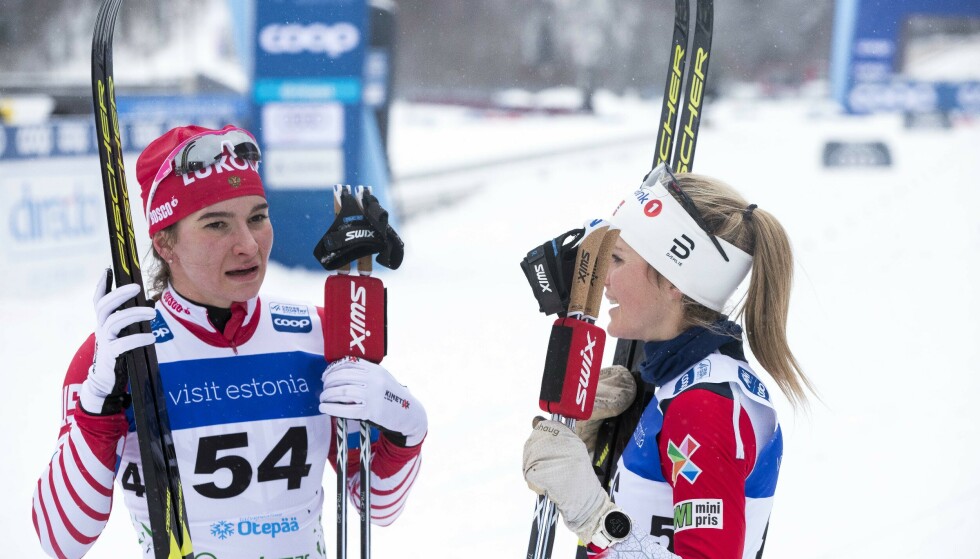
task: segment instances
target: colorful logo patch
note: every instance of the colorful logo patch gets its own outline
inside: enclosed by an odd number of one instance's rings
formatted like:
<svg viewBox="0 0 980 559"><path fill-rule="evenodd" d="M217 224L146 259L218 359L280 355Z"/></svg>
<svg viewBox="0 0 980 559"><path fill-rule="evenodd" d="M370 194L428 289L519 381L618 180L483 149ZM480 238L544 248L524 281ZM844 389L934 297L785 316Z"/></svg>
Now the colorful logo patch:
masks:
<svg viewBox="0 0 980 559"><path fill-rule="evenodd" d="M684 478L690 483L693 484L702 472L701 468L694 464L691 457L701 445L692 437L687 434L680 445L676 445L672 440L668 440L668 446L667 453L673 465L672 472L672 482L676 484L679 475Z"/></svg>

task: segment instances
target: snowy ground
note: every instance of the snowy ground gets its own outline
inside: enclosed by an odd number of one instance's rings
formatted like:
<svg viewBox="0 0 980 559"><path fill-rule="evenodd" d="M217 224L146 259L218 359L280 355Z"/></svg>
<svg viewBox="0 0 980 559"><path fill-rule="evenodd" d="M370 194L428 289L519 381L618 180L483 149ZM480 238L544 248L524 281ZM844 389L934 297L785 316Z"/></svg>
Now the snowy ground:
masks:
<svg viewBox="0 0 980 559"><path fill-rule="evenodd" d="M821 394L809 413L794 413L782 396L776 396L786 438L786 452L766 549L767 558L977 557L971 531L980 518L980 415L973 395L980 390L980 328L974 314L980 311L980 221L977 217L980 125L964 123L951 131L905 131L896 116L844 120L806 101L763 102L733 101L708 105L696 162L697 171L722 177L782 220L794 243L798 264L790 326L791 345ZM406 511L394 526L374 532L376 557L519 557L525 553L534 498L520 476L521 449L534 414L550 320L540 314L517 264L528 249L592 217L606 215L650 167L654 138L636 139L637 131L652 128L658 109L622 101L603 108L599 117L480 118L468 111L398 106L391 126L395 175L414 176L441 168L627 137L616 147L401 183L398 196L407 204L438 189L472 192L402 224L407 251L403 269L383 276L389 288L389 357L384 362L427 406L431 423L423 470ZM11 453L0 465L6 505L0 514L6 556L41 557L30 519L30 494L55 445L63 372L73 351L91 328L90 279L66 270L64 290L59 294L0 293L0 344L4 384L0 406L9 427L0 433L0 446ZM824 170L819 163L824 141L850 138L879 139L889 143L896 166L889 170ZM90 558L135 557L139 551L120 504ZM265 291L320 298L323 274L272 267ZM575 539L561 527L553 556L570 558Z"/></svg>

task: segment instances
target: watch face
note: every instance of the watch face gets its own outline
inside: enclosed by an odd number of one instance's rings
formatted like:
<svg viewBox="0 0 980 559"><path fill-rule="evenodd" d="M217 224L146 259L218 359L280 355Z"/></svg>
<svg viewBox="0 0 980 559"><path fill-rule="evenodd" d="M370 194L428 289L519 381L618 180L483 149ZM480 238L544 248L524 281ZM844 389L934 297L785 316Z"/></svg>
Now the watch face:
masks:
<svg viewBox="0 0 980 559"><path fill-rule="evenodd" d="M613 538L620 540L626 538L629 534L631 530L631 520L626 514L621 511L615 510L606 515L604 522L605 531Z"/></svg>

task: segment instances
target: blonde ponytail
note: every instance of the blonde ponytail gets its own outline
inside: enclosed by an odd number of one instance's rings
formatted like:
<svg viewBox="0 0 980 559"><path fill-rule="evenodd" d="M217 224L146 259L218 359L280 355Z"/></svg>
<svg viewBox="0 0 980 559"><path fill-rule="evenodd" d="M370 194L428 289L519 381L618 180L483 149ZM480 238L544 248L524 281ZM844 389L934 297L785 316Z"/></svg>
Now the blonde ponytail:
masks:
<svg viewBox="0 0 980 559"><path fill-rule="evenodd" d="M786 332L793 273L792 249L785 231L776 218L764 210L749 206L740 194L727 184L709 177L693 174L677 174L678 185L693 201L712 234L722 238L753 256L749 285L744 304L734 318L741 320L753 355L795 406L807 406L807 389L811 394L816 392L789 347ZM685 316L690 324L708 326L719 319L720 315L685 296Z"/></svg>

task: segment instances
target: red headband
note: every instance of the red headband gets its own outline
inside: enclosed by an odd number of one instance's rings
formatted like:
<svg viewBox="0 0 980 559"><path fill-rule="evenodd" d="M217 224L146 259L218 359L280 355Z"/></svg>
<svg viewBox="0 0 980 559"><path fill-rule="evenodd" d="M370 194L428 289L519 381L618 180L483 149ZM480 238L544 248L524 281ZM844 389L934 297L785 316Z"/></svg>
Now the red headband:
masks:
<svg viewBox="0 0 980 559"><path fill-rule="evenodd" d="M213 204L236 197L255 195L265 197L257 162L239 157L232 151L212 154L216 159L214 163L201 169L181 175L175 173L173 161L183 148L195 140L206 136L221 135L231 132L252 135L229 124L219 131L197 126L189 126L174 128L150 143L137 158L136 171L137 180L141 187L141 196L150 236L189 215Z"/></svg>

